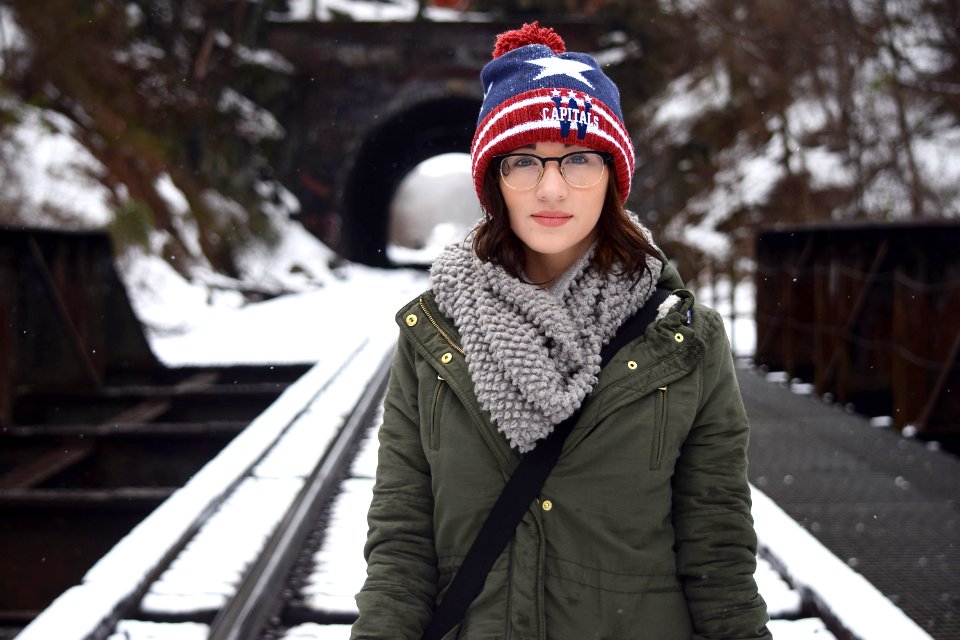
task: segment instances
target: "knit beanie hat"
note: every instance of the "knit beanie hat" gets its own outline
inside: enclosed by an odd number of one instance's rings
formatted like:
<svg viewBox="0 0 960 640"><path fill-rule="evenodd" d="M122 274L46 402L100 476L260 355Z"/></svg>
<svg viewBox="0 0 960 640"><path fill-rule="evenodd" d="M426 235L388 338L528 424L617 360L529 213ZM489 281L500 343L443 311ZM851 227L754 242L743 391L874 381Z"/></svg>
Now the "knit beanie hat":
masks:
<svg viewBox="0 0 960 640"><path fill-rule="evenodd" d="M472 173L477 194L484 205L482 191L485 173L492 159L519 147L540 142L558 142L585 146L594 150L610 152L613 156L613 172L622 200L626 202L635 166L634 150L622 118L618 88L603 72L595 59L585 53L567 52L563 40L554 30L533 23L498 35L491 61L481 70L484 98L471 148Z"/></svg>

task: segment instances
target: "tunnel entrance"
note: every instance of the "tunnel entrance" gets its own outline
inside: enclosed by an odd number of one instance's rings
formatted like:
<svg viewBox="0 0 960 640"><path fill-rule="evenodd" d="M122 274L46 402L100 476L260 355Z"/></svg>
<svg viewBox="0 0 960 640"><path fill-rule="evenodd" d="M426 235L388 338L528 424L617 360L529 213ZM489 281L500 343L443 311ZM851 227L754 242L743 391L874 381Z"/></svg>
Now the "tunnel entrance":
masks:
<svg viewBox="0 0 960 640"><path fill-rule="evenodd" d="M425 170L416 168L426 160L445 154L468 154L480 105L479 100L463 97L450 97L420 104L400 113L372 132L363 143L346 183L342 223L344 252L349 259L375 266L397 266L411 255L389 250L391 232L391 208L405 178ZM438 208L423 212L424 218L443 218L443 199L450 196L441 190L434 196L422 193L416 199L437 204ZM413 211L399 217L394 227L395 236L401 233L398 225L422 226L426 223L410 221L418 215ZM453 214L454 209L462 209L461 203L449 203L452 218L463 219L467 214ZM474 219L479 218L479 207L472 192L468 206L476 206Z"/></svg>
<svg viewBox="0 0 960 640"><path fill-rule="evenodd" d="M465 153L447 153L432 157L418 164L400 183L390 206L388 227L387 258L392 265L424 265L432 263L444 246L465 238L481 216L481 209L476 197L470 167L470 155Z"/></svg>

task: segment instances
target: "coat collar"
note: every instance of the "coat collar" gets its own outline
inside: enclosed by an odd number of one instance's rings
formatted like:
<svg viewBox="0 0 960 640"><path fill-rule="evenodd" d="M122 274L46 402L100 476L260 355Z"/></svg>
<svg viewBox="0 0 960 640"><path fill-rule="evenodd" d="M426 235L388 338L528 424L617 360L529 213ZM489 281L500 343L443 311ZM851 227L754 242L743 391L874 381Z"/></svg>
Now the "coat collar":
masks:
<svg viewBox="0 0 960 640"><path fill-rule="evenodd" d="M693 296L689 291L679 289L674 292L680 299L665 317L651 324L644 335L636 338L620 350L602 371L595 389L584 404L576 426L564 445L564 454L578 445L607 415L632 398L642 396L689 374L701 360L705 349L704 341L698 334L698 320ZM439 312L431 292L427 291L403 307L395 316L402 333L410 341L421 356L451 388L466 408L490 449L497 459L506 478L520 461L520 454L510 447L505 436L498 431L487 412L481 408L474 393L458 331L451 321ZM659 282L669 285L680 282L675 270L668 266Z"/></svg>
<svg viewBox="0 0 960 640"><path fill-rule="evenodd" d="M466 363L466 358L460 343L460 335L453 323L438 311L432 292L427 291L403 307L395 317L403 336L410 340L416 350L460 399L491 451L496 456L504 478L508 478L520 460L520 454L510 447L505 437L498 432L488 413L481 408L475 394Z"/></svg>

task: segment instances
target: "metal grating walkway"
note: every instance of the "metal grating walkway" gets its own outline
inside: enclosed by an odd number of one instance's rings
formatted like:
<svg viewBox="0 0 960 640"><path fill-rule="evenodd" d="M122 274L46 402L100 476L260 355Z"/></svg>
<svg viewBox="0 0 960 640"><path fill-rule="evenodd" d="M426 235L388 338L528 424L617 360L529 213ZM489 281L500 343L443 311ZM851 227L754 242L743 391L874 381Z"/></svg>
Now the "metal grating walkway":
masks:
<svg viewBox="0 0 960 640"><path fill-rule="evenodd" d="M751 424L749 480L837 556L848 563L937 640L960 639L960 504L960 458L919 440L903 438L893 429L872 427L868 419L823 402L817 396L793 394L786 385L770 382L753 370L738 370L744 401Z"/></svg>

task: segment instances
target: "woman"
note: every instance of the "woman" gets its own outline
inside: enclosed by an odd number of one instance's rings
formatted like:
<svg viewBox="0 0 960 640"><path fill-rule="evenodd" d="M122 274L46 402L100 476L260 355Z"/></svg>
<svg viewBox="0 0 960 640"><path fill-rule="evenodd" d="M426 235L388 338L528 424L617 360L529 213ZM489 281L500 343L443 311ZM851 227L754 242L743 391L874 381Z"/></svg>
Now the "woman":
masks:
<svg viewBox="0 0 960 640"><path fill-rule="evenodd" d="M560 458L460 624L447 637L479 639L768 639L766 609L754 582L756 543L746 473L747 426L722 321L713 311L697 305L641 225L623 210L633 172L633 149L620 112L618 90L589 55L567 52L558 34L535 24L499 36L493 59L481 72L485 95L471 152L476 188L486 216L466 242L449 247L433 265L430 290L397 313L401 336L386 401L367 545L368 578L357 598L360 614L352 638L419 639L486 516L524 453L534 450L558 424L579 411ZM629 342L601 369L600 349L659 287L673 291L644 335Z"/></svg>

